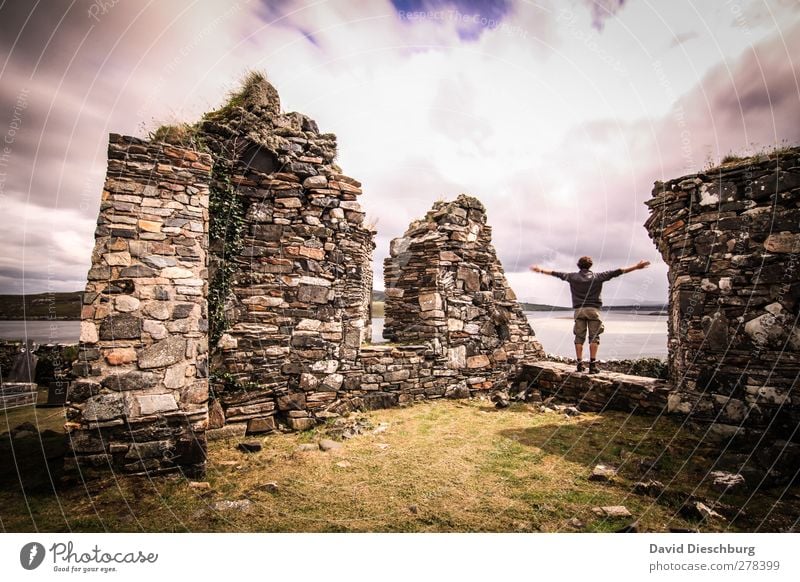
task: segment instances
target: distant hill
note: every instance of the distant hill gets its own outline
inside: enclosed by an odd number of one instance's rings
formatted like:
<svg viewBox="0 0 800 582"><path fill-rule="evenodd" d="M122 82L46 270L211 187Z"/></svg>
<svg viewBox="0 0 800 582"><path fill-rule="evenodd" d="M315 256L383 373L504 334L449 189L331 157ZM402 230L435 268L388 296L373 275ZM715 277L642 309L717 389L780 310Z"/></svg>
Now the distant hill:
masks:
<svg viewBox="0 0 800 582"><path fill-rule="evenodd" d="M23 295L0 295L0 320L47 320L51 319L66 320L80 320L82 292L77 292L66 292Z"/></svg>
<svg viewBox="0 0 800 582"><path fill-rule="evenodd" d="M638 304L632 299L630 304L622 305L604 306L603 311L638 311L643 314L647 314L653 312L666 312L668 308L667 304L652 303L642 304ZM525 311L543 312L558 311L572 311L574 308L567 306L557 306L545 304L522 301L519 303ZM372 301L375 303L383 303L385 300L385 292L382 290L372 290Z"/></svg>

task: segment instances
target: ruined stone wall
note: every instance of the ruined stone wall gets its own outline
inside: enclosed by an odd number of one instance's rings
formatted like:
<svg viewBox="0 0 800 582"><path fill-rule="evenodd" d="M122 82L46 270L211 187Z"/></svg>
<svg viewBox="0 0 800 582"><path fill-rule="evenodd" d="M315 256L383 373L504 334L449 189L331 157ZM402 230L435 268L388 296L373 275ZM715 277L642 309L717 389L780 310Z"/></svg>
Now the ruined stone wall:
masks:
<svg viewBox="0 0 800 582"><path fill-rule="evenodd" d="M335 401L344 373L355 368L360 346L369 333L372 280L371 262L374 232L364 224L364 214L358 202L362 184L342 173L334 162L336 155L336 135L320 133L314 121L299 113L281 113L277 92L265 80L246 87L248 96L204 117L199 128L199 139L212 151L215 166L212 187L216 195L232 197L242 214L241 243L230 255L229 228L216 241L212 235L212 286L226 265L234 267L224 290L224 331L214 347L215 391L218 397L212 411L212 427L237 423L250 434L273 431L278 421L296 430L314 426L315 413ZM212 216L212 220L225 220L225 216Z"/></svg>
<svg viewBox="0 0 800 582"><path fill-rule="evenodd" d="M112 134L108 150L108 168L101 203L90 270L83 299L79 356L72 369L76 378L69 393L66 424L72 454L67 456L68 468L104 467L124 472L160 472L181 468L188 473L202 471L205 463L205 430L208 419L206 265L209 180L212 160L207 154Z"/></svg>
<svg viewBox="0 0 800 582"><path fill-rule="evenodd" d="M539 359L545 355L506 280L491 241L491 228L487 223L484 206L476 199L462 194L455 201L437 202L423 219L413 222L403 236L392 241L390 253L384 264L386 294L384 337L393 342L429 343L435 355L441 358L440 367L449 371L455 382L465 377L471 391L504 388L508 378L515 375L517 363L525 359Z"/></svg>
<svg viewBox="0 0 800 582"><path fill-rule="evenodd" d="M159 129L153 142L112 135L107 178L84 303L80 349L68 409L72 448L81 467L107 465L127 471L203 470L206 438L275 432L282 427L300 431L350 409L393 406L425 398L460 397L505 387L523 358L539 358L543 353L508 285L493 247L484 209L476 199L461 195L454 203L438 203L423 221L413 224L402 241L394 241L386 281L400 280L387 288L388 330L407 345L370 346L373 234L359 203L361 183L343 174L336 164L336 136L320 133L314 121L299 113L281 113L277 91L261 77L254 74L223 108L207 114L195 125Z"/></svg>
<svg viewBox="0 0 800 582"><path fill-rule="evenodd" d="M740 426L768 428L786 436L798 437L796 429L800 420L800 394L796 388L800 366L800 329L797 325L800 290L800 150L794 149L767 156L752 158L655 185L651 199L647 203L652 213L645 226L669 267L669 376L676 389L670 399L670 410L720 425L716 428L733 432Z"/></svg>

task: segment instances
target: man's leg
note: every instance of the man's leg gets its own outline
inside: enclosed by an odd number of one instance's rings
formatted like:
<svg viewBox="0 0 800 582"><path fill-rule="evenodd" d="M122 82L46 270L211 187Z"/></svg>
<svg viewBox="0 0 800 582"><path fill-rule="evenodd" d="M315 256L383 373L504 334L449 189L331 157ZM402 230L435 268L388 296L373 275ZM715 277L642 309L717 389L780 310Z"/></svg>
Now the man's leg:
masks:
<svg viewBox="0 0 800 582"><path fill-rule="evenodd" d="M589 348L590 352L589 373L596 373L600 371L596 360L599 347L599 336L605 330L601 319L599 310L593 308L591 314L592 319L590 319L588 323L589 333Z"/></svg>
<svg viewBox="0 0 800 582"><path fill-rule="evenodd" d="M587 325L587 321L580 316L580 310L577 310L573 330L575 337L574 341L577 364L576 370L581 373L584 369L582 360L583 350L583 344L586 339Z"/></svg>

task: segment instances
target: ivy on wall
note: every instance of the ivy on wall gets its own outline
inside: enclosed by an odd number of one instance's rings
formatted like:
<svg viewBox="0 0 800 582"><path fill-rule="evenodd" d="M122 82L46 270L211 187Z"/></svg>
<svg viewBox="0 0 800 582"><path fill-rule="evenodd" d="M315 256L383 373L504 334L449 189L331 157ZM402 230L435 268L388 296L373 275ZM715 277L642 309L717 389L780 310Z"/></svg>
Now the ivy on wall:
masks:
<svg viewBox="0 0 800 582"><path fill-rule="evenodd" d="M230 168L225 162L218 158L213 168L209 202L209 243L211 249L220 249L219 260L209 284L208 302L209 316L209 330L211 345L215 345L229 324L225 311L226 300L229 295L236 271L235 258L242 252L245 208L231 181Z"/></svg>

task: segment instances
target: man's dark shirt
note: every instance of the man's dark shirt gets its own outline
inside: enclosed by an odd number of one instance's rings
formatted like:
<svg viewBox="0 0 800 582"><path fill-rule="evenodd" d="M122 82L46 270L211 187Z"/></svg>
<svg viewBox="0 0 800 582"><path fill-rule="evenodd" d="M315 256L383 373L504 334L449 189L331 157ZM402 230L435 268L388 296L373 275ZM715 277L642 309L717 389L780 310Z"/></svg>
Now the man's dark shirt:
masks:
<svg viewBox="0 0 800 582"><path fill-rule="evenodd" d="M567 273L552 271L552 275L569 283L572 297L573 308L590 307L594 307L598 308L602 307L602 302L600 297L603 283L613 278L623 274L623 269L617 269L596 274L587 269L581 269L579 272Z"/></svg>

